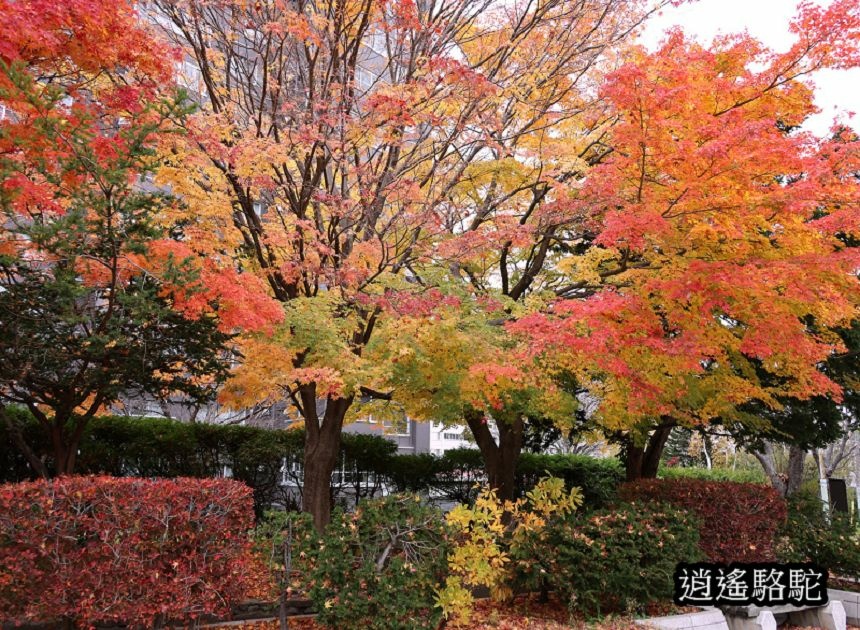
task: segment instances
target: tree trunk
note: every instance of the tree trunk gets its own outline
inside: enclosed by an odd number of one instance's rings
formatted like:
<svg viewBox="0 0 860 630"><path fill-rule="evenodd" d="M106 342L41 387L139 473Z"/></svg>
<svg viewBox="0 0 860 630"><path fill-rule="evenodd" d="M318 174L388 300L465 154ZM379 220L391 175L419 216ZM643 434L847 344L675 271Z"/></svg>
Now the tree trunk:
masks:
<svg viewBox="0 0 860 630"><path fill-rule="evenodd" d="M860 513L860 433L856 432L852 432L852 440L854 443L852 452L853 456L854 486L857 511L856 513Z"/></svg>
<svg viewBox="0 0 860 630"><path fill-rule="evenodd" d="M638 480L642 478L642 470L645 448L641 446L637 446L631 439L625 446L623 452L623 456L625 468L625 479L629 482Z"/></svg>
<svg viewBox="0 0 860 630"><path fill-rule="evenodd" d="M711 440L707 434L703 434L702 438L703 447L703 451L706 461L706 466L709 471L713 468L712 464L712 460L710 452L711 446Z"/></svg>
<svg viewBox="0 0 860 630"><path fill-rule="evenodd" d="M6 412L6 407L0 404L0 414L6 426L10 438L15 446L27 460L34 474L44 479L48 479L50 475L44 462L36 454L26 442L20 428L10 416Z"/></svg>
<svg viewBox="0 0 860 630"><path fill-rule="evenodd" d="M304 477L302 495L302 510L312 515L316 529L321 532L329 522L331 517L331 477L339 458L342 430L344 418L353 400L352 397L332 399L328 398L321 423L317 414L315 388L311 385L302 389L302 413L305 419L306 433L304 456Z"/></svg>
<svg viewBox="0 0 860 630"><path fill-rule="evenodd" d="M74 438L68 438L64 433L62 424L59 425L55 423L51 426L50 435L53 449L55 464L55 476L71 475L74 473L79 440Z"/></svg>
<svg viewBox="0 0 860 630"><path fill-rule="evenodd" d="M763 451L754 451L754 455L762 466L772 485L783 497L790 497L798 491L802 482L804 462L806 453L803 449L797 446L791 446L789 450L789 458L786 474L780 474L777 469L773 445L771 442L765 442Z"/></svg>
<svg viewBox="0 0 860 630"><path fill-rule="evenodd" d="M772 485L782 497L786 497L786 480L777 472L773 446L770 442L765 442L763 450L759 451L753 451L754 455L761 465L766 475L770 480Z"/></svg>
<svg viewBox="0 0 860 630"><path fill-rule="evenodd" d="M804 463L806 452L801 448L797 446L791 446L789 450L789 458L787 476L786 497L793 496L799 490L803 480Z"/></svg>
<svg viewBox="0 0 860 630"><path fill-rule="evenodd" d="M499 432L499 439L498 444L493 437L483 413L470 408L465 414L466 421L475 438L483 458L489 486L496 491L498 498L502 500L513 500L516 493L516 469L522 446L525 423L521 416L508 422L500 421L496 422Z"/></svg>
<svg viewBox="0 0 860 630"><path fill-rule="evenodd" d="M650 436L645 446L638 446L631 437L624 449L624 459L627 481L635 481L641 479L651 479L656 478L661 456L674 424L665 424L658 426Z"/></svg>

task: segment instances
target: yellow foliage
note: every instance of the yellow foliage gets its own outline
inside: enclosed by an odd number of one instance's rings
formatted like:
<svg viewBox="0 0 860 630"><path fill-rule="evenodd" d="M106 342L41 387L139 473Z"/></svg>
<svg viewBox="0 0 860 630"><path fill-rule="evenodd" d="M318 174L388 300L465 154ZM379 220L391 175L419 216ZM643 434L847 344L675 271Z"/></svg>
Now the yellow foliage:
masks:
<svg viewBox="0 0 860 630"><path fill-rule="evenodd" d="M600 268L607 263L617 259L617 254L614 250L603 248L590 248L585 254L567 257L558 262L559 271L566 274L572 282L581 282L587 285L597 285L601 284Z"/></svg>
<svg viewBox="0 0 860 630"><path fill-rule="evenodd" d="M582 504L582 495L578 487L567 491L563 479L547 477L540 480L525 498L514 501L500 501L493 489L484 489L478 496L473 506L459 505L448 513L447 521L455 533L457 544L448 557L449 576L444 587L437 592L437 603L442 609L445 617L464 622L468 621L473 600L470 587L487 586L495 600L503 600L511 597L510 578L514 563L511 559L526 535L540 532L552 517L565 515L577 509Z"/></svg>

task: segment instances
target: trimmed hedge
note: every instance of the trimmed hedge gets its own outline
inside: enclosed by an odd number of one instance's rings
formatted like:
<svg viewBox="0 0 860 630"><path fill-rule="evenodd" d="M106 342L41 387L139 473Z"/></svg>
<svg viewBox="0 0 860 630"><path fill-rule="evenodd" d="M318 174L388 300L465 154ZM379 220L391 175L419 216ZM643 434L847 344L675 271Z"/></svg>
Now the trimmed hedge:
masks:
<svg viewBox="0 0 860 630"><path fill-rule="evenodd" d="M761 469L743 469L733 470L729 468L715 468L711 469L696 467L660 467L657 476L662 479L698 479L721 482L769 484L768 480L764 473Z"/></svg>
<svg viewBox="0 0 860 630"><path fill-rule="evenodd" d="M646 480L624 484L620 491L621 499L627 501L649 501L667 503L687 511L700 520L700 547L709 561L722 563L741 562L766 562L776 560L775 546L777 533L785 521L787 513L785 500L771 487L754 484L709 481L688 478L672 480Z"/></svg>
<svg viewBox="0 0 860 630"><path fill-rule="evenodd" d="M517 486L523 492L533 487L540 478L550 476L563 479L568 489L579 487L583 494L583 505L587 508L601 508L616 501L618 489L624 478L624 472L619 461L614 458L597 458L581 455L552 455L525 453L521 455L517 473Z"/></svg>
<svg viewBox="0 0 860 630"><path fill-rule="evenodd" d="M419 493L438 500L460 503L471 503L475 498L478 491L478 486L486 481L482 456L478 449L460 448L447 451L440 456L423 453L411 455L398 455L392 459L389 472L391 481L398 492Z"/></svg>
<svg viewBox="0 0 860 630"><path fill-rule="evenodd" d="M88 425L82 438L77 463L77 473L85 475L97 474L119 477L166 478L185 477L208 478L227 475L252 487L255 512L258 516L274 505L294 507L295 497L282 485L283 465L287 463L287 476L299 483L303 458L304 432L300 430L274 430L236 425L217 425L201 423L185 423L167 419L106 416L93 419ZM380 436L343 434L340 466L348 474L332 486L335 497L347 489L353 490L359 480L372 473L383 473L397 446ZM0 423L0 482L19 482L33 479L32 470L11 442L5 426ZM39 425L29 414L18 409L10 409L30 445L52 466L49 444Z"/></svg>
<svg viewBox="0 0 860 630"><path fill-rule="evenodd" d="M229 475L253 488L255 514L259 516L272 506L295 507L296 496L281 483L284 474L297 487L301 487L304 435L303 430L274 430L244 426L178 422L165 418L97 417L89 423L81 442L77 469L79 473L152 478L194 477L203 478ZM343 504L379 495L384 485L401 492L420 493L435 500L468 503L474 500L477 485L485 481L482 456L477 449L455 449L438 456L427 454L399 455L393 442L381 436L343 433L341 448L341 462L332 484L332 499ZM564 479L568 488L582 488L585 508L598 508L612 501L624 474L616 459L599 459L576 455L540 455L523 453L516 473L520 496L532 488L538 479L548 474ZM32 471L9 439L4 425L0 425L0 482L14 482L33 479ZM40 426L26 412L10 409L28 440L51 467L51 451Z"/></svg>
<svg viewBox="0 0 860 630"><path fill-rule="evenodd" d="M482 454L476 449L461 448L448 451L440 456L425 454L394 456L391 463L391 479L398 491L428 493L446 500L461 503L471 503L477 494L476 485L485 482ZM580 488L583 494L583 508L596 509L612 503L616 499L618 488L625 476L619 461L613 458L596 458L580 455L542 454L522 453L519 459L516 476L517 496L521 497L533 487L543 477L550 476L564 479L567 489Z"/></svg>
<svg viewBox="0 0 860 630"><path fill-rule="evenodd" d="M188 622L207 614L229 614L230 604L240 600L249 587L252 563L248 533L253 524L251 491L243 484L224 479L180 479L155 481L131 478L97 477L63 477L53 481L38 481L0 486L0 618L16 623L71 620L82 626L108 622L151 627L168 621Z"/></svg>

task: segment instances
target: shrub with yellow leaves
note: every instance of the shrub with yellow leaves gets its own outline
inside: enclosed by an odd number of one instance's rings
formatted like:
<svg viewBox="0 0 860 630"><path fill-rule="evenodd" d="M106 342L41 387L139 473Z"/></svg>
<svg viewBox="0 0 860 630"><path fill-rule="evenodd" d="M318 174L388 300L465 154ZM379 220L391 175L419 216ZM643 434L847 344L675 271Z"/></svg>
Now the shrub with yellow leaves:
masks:
<svg viewBox="0 0 860 630"><path fill-rule="evenodd" d="M448 556L448 576L444 586L437 591L437 603L446 619L468 621L474 599L472 589L481 586L488 587L494 600L507 600L513 595L513 586L519 578L529 573L526 549L534 545L549 522L572 512L582 504L582 493L577 487L567 491L563 479L547 477L540 480L525 497L516 501L501 501L493 489L485 489L480 492L473 506L459 505L448 513L447 521L456 542Z"/></svg>

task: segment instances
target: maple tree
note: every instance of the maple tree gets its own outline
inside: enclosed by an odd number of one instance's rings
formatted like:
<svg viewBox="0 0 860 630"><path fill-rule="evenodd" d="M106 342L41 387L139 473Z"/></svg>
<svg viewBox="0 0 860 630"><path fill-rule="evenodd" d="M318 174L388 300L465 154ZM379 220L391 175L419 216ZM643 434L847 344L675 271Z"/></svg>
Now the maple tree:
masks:
<svg viewBox="0 0 860 630"><path fill-rule="evenodd" d="M467 422L481 451L488 483L504 501L514 499L516 465L523 447L526 427L530 419L541 418L563 428L572 424L577 403L571 390L555 380L551 373L537 369L529 357L518 349L516 341L497 322L506 316L501 304L485 300L477 304L464 295L458 299L450 295L423 317L414 313L383 323L377 337L369 344L367 355L369 360L389 366L384 383L393 391L393 402L410 417L452 425ZM498 438L493 437L493 421Z"/></svg>
<svg viewBox="0 0 860 630"><path fill-rule="evenodd" d="M515 58L493 79L503 87L494 94L499 124L483 159L471 161L458 185L451 190L450 203L439 209L445 229L429 248L432 265L449 270L444 283L478 303L490 324L538 310L571 290L558 263L563 255L579 251L592 226L571 202L588 171L613 151L606 136L618 117L597 89L605 74L624 59L631 35L647 17L665 3L588 3L579 3L575 10L538 28ZM501 330L496 336L503 345L491 358L475 356L466 363L473 377L481 375L483 395L463 391L461 418L467 423L483 455L490 483L504 500L513 498L515 468L529 421L552 420L570 429L579 388L569 374L553 375L531 361L513 341L503 339ZM494 16L502 29L516 30L516 23ZM481 50L477 46L465 48L467 56ZM403 397L415 395L407 383ZM436 389L430 380L424 391Z"/></svg>
<svg viewBox="0 0 860 630"><path fill-rule="evenodd" d="M671 32L658 52L641 55L612 74L602 89L621 117L610 133L614 153L592 169L579 194L577 208L593 222L594 238L586 253L560 261L576 291L546 311L521 318L509 328L524 335L540 355L576 375L600 400L599 419L605 428L625 435L628 477L653 476L669 430L678 423L694 426L716 420L728 425L766 426L766 420L743 410L751 400L777 410L784 400L824 396L838 401L843 390L820 366L845 347L835 330L848 325L858 315L858 225L858 142L845 128L834 137L820 138L796 129L815 109L806 75L822 67L855 67L860 59L860 11L854 2L835 2L825 8L803 3L790 27L798 41L785 53L770 52L747 34L719 37L709 49L690 41L679 31Z"/></svg>
<svg viewBox="0 0 860 630"><path fill-rule="evenodd" d="M231 252L268 284L272 295L285 304L285 321L274 335L243 337L244 360L223 392L222 401L240 406L266 399L290 399L307 426L302 504L320 526L330 518L329 484L344 420L361 398L392 398L391 392L373 387L386 381L387 366L367 359L364 352L379 323L427 306L431 288L448 289L467 280L474 252L488 243L514 239L501 256L504 270L524 276L504 291L523 300L542 261L528 262L519 233L536 238L551 219L527 208L548 199L550 177L573 179L589 154L599 154L600 129L606 122L598 107L589 110L578 151L584 155L546 173L529 162L543 143L560 148L547 129L573 117L594 94L592 68L649 13L648 3L554 0L543 3L498 3L485 0L415 3L408 0L305 3L175 0L155 0L150 15L168 41L182 49L185 80L201 107L186 123L188 136L163 144L167 163L158 176L187 202L177 215L197 252Z"/></svg>
<svg viewBox="0 0 860 630"><path fill-rule="evenodd" d="M0 7L3 18L0 49L0 98L6 115L0 124L0 411L12 437L38 475L67 474L74 470L77 445L89 420L123 395L148 394L162 397L176 392L192 400L203 399L226 374L229 355L226 345L238 324L235 305L251 301L261 311L257 322L242 320L244 326L273 321L281 314L278 305L266 306L264 293L254 302L252 284L238 282L234 268L217 269L213 263L200 261L180 242L169 238L154 220L176 201L141 186L139 178L155 167L154 138L173 129L172 120L184 112L181 93L170 99L157 96L158 87L171 84L171 62L127 4L97 1L77 3L3 2ZM6 410L8 403L26 406L47 432L53 449L53 470L33 452Z"/></svg>

